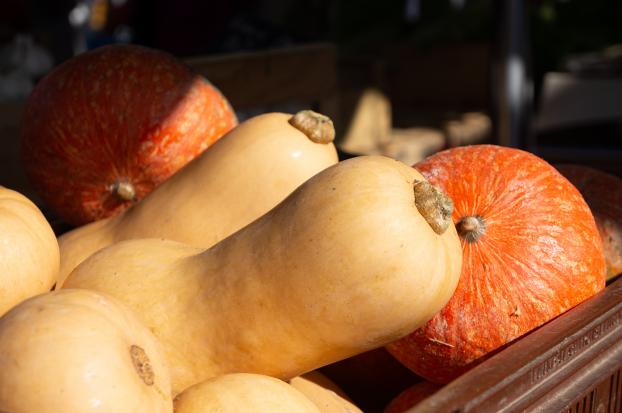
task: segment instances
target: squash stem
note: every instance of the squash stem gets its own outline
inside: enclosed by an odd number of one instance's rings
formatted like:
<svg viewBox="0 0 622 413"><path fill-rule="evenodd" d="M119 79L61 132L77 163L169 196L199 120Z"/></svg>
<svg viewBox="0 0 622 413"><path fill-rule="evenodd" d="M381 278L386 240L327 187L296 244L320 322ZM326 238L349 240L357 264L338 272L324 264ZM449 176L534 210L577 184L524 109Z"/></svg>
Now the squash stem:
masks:
<svg viewBox="0 0 622 413"><path fill-rule="evenodd" d="M456 225L457 230L459 235L469 243L473 243L477 241L482 237L485 232L486 228L486 224L483 218L480 216L474 215L476 216L466 216L461 218Z"/></svg>
<svg viewBox="0 0 622 413"><path fill-rule="evenodd" d="M289 123L297 129L304 133L310 140L316 143L327 144L334 141L335 135L335 130L332 120L326 116L311 110L301 110L289 119Z"/></svg>
<svg viewBox="0 0 622 413"><path fill-rule="evenodd" d="M444 233L452 222L451 217L454 207L453 202L449 196L428 182L424 181L415 180L413 185L415 198L415 204L419 212L434 231L439 235Z"/></svg>
<svg viewBox="0 0 622 413"><path fill-rule="evenodd" d="M111 188L112 194L122 201L134 201L136 196L136 192L134 187L129 181L125 180L119 180L114 183Z"/></svg>

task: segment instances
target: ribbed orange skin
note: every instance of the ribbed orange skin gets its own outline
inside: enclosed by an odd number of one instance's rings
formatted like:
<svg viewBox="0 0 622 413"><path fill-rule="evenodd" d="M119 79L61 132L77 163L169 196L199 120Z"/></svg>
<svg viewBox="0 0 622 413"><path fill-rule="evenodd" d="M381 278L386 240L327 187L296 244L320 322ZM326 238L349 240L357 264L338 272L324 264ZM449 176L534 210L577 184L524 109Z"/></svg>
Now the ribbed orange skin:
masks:
<svg viewBox="0 0 622 413"><path fill-rule="evenodd" d="M487 225L483 236L472 244L461 238L463 249L463 266L457 290L444 309L423 327L387 347L390 353L416 373L433 382L446 383L479 363L487 355L592 296L604 288L606 271L603 249L595 222L588 206L577 189L553 167L533 154L516 149L491 145L474 145L446 150L433 155L414 166L432 183L443 189L455 202L453 218L455 224L464 216L475 215L482 216Z"/></svg>
<svg viewBox="0 0 622 413"><path fill-rule="evenodd" d="M135 45L109 45L87 52L65 61L39 82L27 101L22 122L22 154L24 168L33 186L49 208L68 224L79 225L116 214L142 198L159 184L199 154L237 124L237 118L228 101L214 86L167 53ZM110 189L120 180L127 180L135 187L136 195L133 201L125 201L114 195Z"/></svg>
<svg viewBox="0 0 622 413"><path fill-rule="evenodd" d="M571 164L555 165L559 171L577 187L588 204L595 218L598 229L602 239L607 263L607 279L612 278L622 273L622 178L594 168L583 165Z"/></svg>

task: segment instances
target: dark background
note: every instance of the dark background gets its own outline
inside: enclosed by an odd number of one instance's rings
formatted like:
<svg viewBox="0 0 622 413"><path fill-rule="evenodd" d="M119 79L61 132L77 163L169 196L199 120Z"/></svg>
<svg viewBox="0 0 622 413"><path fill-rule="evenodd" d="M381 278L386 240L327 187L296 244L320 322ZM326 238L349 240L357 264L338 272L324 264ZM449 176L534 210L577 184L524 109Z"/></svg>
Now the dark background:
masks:
<svg viewBox="0 0 622 413"><path fill-rule="evenodd" d="M301 45L322 43L336 46L339 104L338 131L346 134L364 91L370 88L380 91L390 103L392 128L409 129L407 134L424 141L428 132L442 136L442 147L487 142L520 147L538 154L551 162L574 162L587 164L622 175L622 109L617 113L616 89L622 94L622 3L616 0L534 0L530 1L454 0L320 0L298 1L272 0L237 0L214 2L194 0L165 1L161 0L4 0L0 17L0 82L0 103L24 100L39 78L56 65L78 53L110 43L134 43L165 50L181 58L233 55L244 52L294 48ZM25 74L14 55L24 53L25 45L43 50L48 60ZM547 76L554 72L570 76L572 93L563 88L554 99L543 99ZM525 76L519 78L520 84L509 78L512 58L520 60ZM551 121L550 115L559 112L574 114ZM541 127L541 119L550 121L548 128Z"/></svg>

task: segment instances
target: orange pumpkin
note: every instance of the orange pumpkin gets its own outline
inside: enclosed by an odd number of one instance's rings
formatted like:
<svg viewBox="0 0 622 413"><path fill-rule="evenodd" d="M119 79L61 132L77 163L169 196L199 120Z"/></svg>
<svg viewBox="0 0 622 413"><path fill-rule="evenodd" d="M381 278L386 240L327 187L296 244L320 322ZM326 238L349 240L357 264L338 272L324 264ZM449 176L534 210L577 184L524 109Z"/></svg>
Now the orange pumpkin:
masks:
<svg viewBox="0 0 622 413"><path fill-rule="evenodd" d="M76 226L117 214L142 198L237 124L237 118L227 99L207 80L195 74L179 60L165 52L136 45L115 44L98 48L73 57L62 63L39 82L31 94L24 109L21 132L23 166L33 187L51 210L64 221Z"/></svg>
<svg viewBox="0 0 622 413"><path fill-rule="evenodd" d="M475 145L449 149L430 156L415 166L430 182L445 191L454 201L453 219L461 239L463 250L463 265L459 284L449 303L424 326L404 338L388 345L389 352L419 375L431 381L442 383L449 381L478 363L493 351L578 304L604 288L606 271L603 249L594 218L579 191L551 165L533 154L517 149L492 145Z"/></svg>
<svg viewBox="0 0 622 413"><path fill-rule="evenodd" d="M598 229L602 239L607 265L607 279L612 278L622 272L622 178L588 166L572 164L562 164L555 167L579 189L594 215Z"/></svg>

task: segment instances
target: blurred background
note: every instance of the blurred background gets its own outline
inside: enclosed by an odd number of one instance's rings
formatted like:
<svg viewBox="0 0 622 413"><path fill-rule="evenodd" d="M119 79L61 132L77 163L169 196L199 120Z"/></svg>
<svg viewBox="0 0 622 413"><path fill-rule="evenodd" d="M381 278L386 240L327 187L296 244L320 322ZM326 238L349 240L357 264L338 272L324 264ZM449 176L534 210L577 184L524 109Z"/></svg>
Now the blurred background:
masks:
<svg viewBox="0 0 622 413"><path fill-rule="evenodd" d="M58 64L76 54L110 43L134 43L165 50L181 58L215 84L230 100L241 119L258 112L310 106L333 117L338 133L338 145L344 157L378 152L411 164L432 153L448 147L478 143L494 143L527 149L552 162L586 163L619 175L622 169L622 3L615 0L534 0L530 1L454 0L310 0L302 2L279 0L236 0L217 2L190 0L3 0L0 16L0 140L4 148L0 154L0 173L5 185L22 179L16 158L21 106L38 80Z"/></svg>

